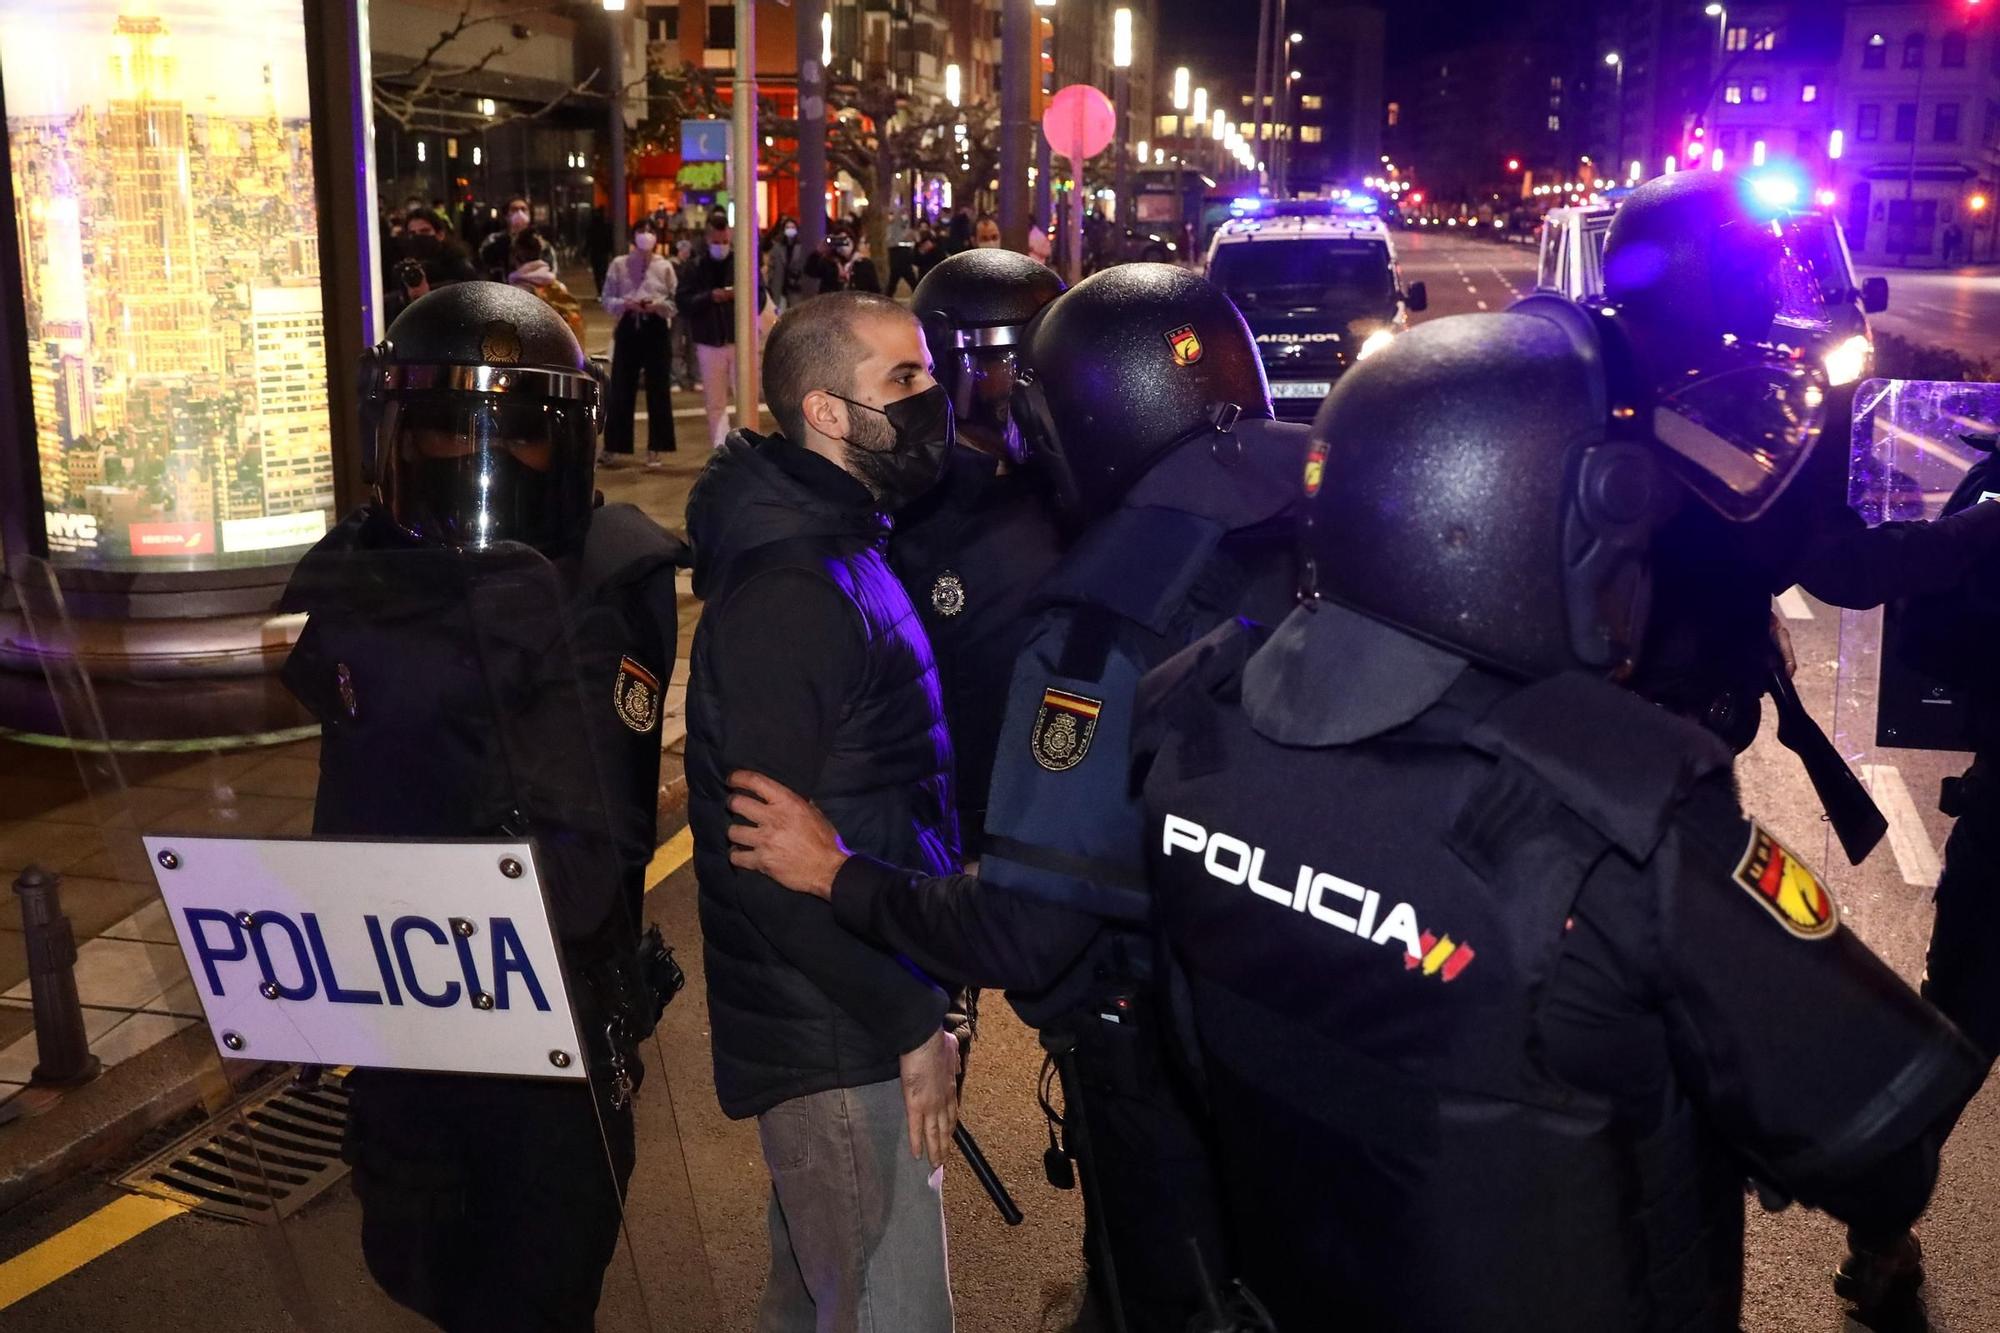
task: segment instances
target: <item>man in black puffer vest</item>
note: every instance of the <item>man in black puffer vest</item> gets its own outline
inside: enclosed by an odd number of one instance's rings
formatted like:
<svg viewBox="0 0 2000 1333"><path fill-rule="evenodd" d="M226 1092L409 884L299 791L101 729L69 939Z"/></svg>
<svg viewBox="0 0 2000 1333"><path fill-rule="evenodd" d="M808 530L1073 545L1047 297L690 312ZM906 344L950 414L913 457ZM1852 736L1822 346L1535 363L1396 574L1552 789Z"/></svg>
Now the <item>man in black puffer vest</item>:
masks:
<svg viewBox="0 0 2000 1333"><path fill-rule="evenodd" d="M768 1211L773 1259L759 1329L939 1332L952 1326L939 1170L956 1117L957 1039L947 1028L948 994L910 964L843 931L827 906L731 865L727 774L743 767L771 774L814 800L850 844L897 863L947 874L959 865L950 750L933 659L920 620L885 558L889 512L934 484L953 438L949 400L933 380L917 320L882 297L837 293L800 304L775 327L765 352L764 390L782 436L736 431L712 459L688 501L697 593L708 603L692 647L687 762L718 1097L729 1117L756 1117L774 1188Z"/></svg>

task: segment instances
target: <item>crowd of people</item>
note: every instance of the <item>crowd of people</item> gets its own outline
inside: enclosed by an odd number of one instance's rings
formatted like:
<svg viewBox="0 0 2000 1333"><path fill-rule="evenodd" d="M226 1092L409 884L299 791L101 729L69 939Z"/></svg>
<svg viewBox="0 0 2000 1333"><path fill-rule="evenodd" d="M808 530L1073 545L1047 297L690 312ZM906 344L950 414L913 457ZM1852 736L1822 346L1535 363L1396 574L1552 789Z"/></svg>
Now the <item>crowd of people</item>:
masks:
<svg viewBox="0 0 2000 1333"><path fill-rule="evenodd" d="M569 258L588 267L599 306L613 319L603 459L611 468L640 460L634 444L639 395L644 390L648 425L644 466L657 471L675 444L672 392L701 391L707 445L719 448L728 433L736 388L733 231L723 211L702 212L691 201L675 212L660 207L633 220L626 254L613 255L610 223L602 208L591 209ZM382 223L384 318L391 322L410 302L443 286L476 279L504 282L529 290L551 306L584 342L582 300L561 278L565 254L534 220L534 204L526 195L512 195L496 210L468 205L455 225L445 201L410 197ZM890 220L886 261L872 255L860 217L828 218L820 245L806 249L797 219L783 215L762 235L759 257L758 323L760 342L785 308L818 294L848 291L890 295L911 290L943 259L967 249L999 249L1002 235L996 218L961 208L945 219L900 214ZM1046 263L1047 235L1038 226L1030 232L1030 250Z"/></svg>

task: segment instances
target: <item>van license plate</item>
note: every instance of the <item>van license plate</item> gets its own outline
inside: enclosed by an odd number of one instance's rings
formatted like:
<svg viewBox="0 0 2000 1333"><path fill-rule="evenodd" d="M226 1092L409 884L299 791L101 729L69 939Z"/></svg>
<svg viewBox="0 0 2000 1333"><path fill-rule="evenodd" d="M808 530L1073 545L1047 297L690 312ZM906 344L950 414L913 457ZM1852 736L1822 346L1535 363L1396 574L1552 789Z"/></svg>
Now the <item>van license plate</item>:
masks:
<svg viewBox="0 0 2000 1333"><path fill-rule="evenodd" d="M1324 398L1330 391L1332 386L1330 381L1296 381L1292 382L1276 381L1269 385L1273 398Z"/></svg>

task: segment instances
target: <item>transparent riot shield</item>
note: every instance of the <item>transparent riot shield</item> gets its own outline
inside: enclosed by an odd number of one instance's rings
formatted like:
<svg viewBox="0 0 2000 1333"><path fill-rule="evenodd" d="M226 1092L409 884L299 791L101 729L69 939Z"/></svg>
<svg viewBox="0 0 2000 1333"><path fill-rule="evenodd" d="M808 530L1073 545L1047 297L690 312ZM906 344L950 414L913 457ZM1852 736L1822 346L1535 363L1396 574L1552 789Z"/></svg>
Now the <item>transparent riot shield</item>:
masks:
<svg viewBox="0 0 2000 1333"><path fill-rule="evenodd" d="M50 1267L38 1290L0 1290L0 1328L123 1328L141 1308L149 1327L343 1330L575 1326L666 1331L722 1327L680 1129L683 1108L714 1115L703 1022L684 993L653 1028L640 940L658 799L598 751L609 732L588 710L631 709L614 728L640 742L645 700L590 673L589 618L578 616L568 573L524 549L469 565L434 552L360 555L325 578L313 606L341 632L293 650L315 719L253 735L131 742L119 719L186 708L193 681L130 682L96 670L50 570L31 559L8 562L17 637L45 666L49 725L0 737L8 879L59 882L0 943L1 1057L0 1166L26 1172L58 1157L110 1166L104 1181L45 1176L54 1188L0 1216L0 1260L70 1234L122 1237L81 1268ZM478 887L434 882L422 849L469 850L503 883L507 849L519 849L539 899L507 916L435 904ZM216 847L245 858L239 910L176 920L160 884ZM244 979L305 1045L266 1042L206 1019ZM510 1014L557 1022L572 1040L540 1040L538 1077L479 1072L511 1045ZM258 851L276 845L330 869L320 887L298 885ZM408 641L410 669L450 675L431 695L383 679ZM342 1027L341 1007L370 1016L373 1048L316 1036ZM356 844L393 844L375 874L339 881ZM351 729L378 720L400 739L376 754ZM409 1053L433 1029L447 1035L430 1060ZM48 897L62 915L38 936ZM538 913L549 942L538 946L527 918ZM362 925L336 918L371 903Z"/></svg>
<svg viewBox="0 0 2000 1333"><path fill-rule="evenodd" d="M1865 911L1871 902L1892 905L1873 926L1869 942L1911 976L1919 969L1928 924L1927 893L1936 887L1951 819L1938 808L1945 781L1963 772L1970 760L1966 699L1928 669L1928 656L1916 639L1926 614L1922 602L1897 601L1885 608L1841 612L1833 708L1833 741L1873 794L1889 825L1886 857L1879 853L1851 872L1830 847L1822 862L1849 912ZM1849 504L1871 527L1937 519L1986 452L1963 438L1992 433L2000 421L2000 384L1869 380L1857 389L1849 473Z"/></svg>

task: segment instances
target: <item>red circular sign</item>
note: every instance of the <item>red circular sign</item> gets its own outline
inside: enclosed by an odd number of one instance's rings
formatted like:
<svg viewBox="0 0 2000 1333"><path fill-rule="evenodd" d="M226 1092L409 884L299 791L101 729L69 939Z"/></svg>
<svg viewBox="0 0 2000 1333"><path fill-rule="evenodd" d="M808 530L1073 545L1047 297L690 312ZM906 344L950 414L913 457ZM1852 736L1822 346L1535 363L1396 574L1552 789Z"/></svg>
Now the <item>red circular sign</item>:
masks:
<svg viewBox="0 0 2000 1333"><path fill-rule="evenodd" d="M1112 102L1101 90L1086 84L1071 84L1057 91L1049 101L1042 120L1043 132L1054 151L1074 161L1089 159L1109 146L1115 134L1116 114Z"/></svg>

